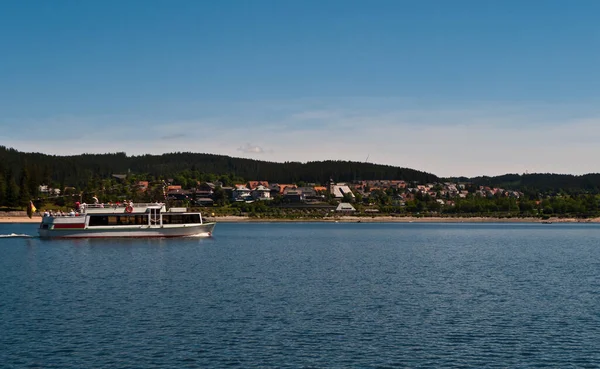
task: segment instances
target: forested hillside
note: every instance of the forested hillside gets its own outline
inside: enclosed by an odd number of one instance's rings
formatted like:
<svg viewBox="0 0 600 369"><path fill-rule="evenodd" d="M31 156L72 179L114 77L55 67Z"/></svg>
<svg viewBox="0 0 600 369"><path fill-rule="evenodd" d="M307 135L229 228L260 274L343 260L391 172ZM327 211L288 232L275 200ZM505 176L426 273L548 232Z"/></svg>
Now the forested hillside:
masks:
<svg viewBox="0 0 600 369"><path fill-rule="evenodd" d="M538 173L536 174L508 174L492 177L480 177L468 178L464 177L456 178L448 178L447 181L464 182L469 182L475 185L486 186L500 187L505 189L521 191L525 193L539 193L551 195L564 194L600 193L600 174L596 173L581 175L556 174L548 173L542 174Z"/></svg>
<svg viewBox="0 0 600 369"><path fill-rule="evenodd" d="M157 155L128 156L124 153L100 154L85 154L70 156L58 156L39 153L25 153L0 145L0 205L6 202L15 203L14 196L24 199L23 192L28 195L35 194L40 183L63 189L67 186L73 186L79 189L83 189L115 174L132 174L141 179L175 178L184 172L193 173L199 176L211 174L217 177L225 175L231 178L247 180L266 180L271 182L286 183L304 182L325 183L331 178L340 182L346 181L390 178L422 183L438 181L438 177L432 174L412 169L366 163L343 161L328 161L303 163L295 162L278 163L219 155L183 152Z"/></svg>
<svg viewBox="0 0 600 369"><path fill-rule="evenodd" d="M389 179L404 180L410 183L469 182L475 186L488 186L520 191L530 200L548 196L561 195L600 194L600 174L588 174L579 176L562 174L508 174L494 177L454 178L439 178L433 174L407 168L347 161L295 162L278 163L218 155L186 152L157 155L128 156L124 153L96 154L85 154L69 156L58 156L39 153L25 153L0 145L0 205L21 206L31 197L36 197L40 183L57 188L74 187L78 190L89 190L97 187L99 183L115 174L127 174L139 180L155 180L173 178L185 186L198 180L221 180L225 183L240 182L251 180L266 180L273 183L313 183L324 184L331 178L338 182L350 182L360 180L374 180Z"/></svg>

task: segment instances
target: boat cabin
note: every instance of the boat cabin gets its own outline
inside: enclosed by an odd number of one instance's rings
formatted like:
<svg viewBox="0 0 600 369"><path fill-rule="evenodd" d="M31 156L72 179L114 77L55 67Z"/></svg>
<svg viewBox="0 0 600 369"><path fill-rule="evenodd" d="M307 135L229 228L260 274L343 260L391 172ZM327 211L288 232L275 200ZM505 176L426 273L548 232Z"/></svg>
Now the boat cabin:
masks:
<svg viewBox="0 0 600 369"><path fill-rule="evenodd" d="M85 204L81 206L80 211L76 215L56 216L43 217L41 227L47 229L50 225L54 228L87 228L113 226L157 226L159 227L173 225L194 224L203 224L203 220L200 212L187 212L187 208L177 207L167 209L164 203L130 203L128 204Z"/></svg>

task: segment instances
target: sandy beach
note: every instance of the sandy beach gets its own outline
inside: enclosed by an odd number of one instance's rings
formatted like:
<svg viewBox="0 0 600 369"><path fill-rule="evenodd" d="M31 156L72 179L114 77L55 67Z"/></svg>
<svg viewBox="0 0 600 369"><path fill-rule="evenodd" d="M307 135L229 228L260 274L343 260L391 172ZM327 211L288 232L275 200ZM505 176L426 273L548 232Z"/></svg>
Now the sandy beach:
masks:
<svg viewBox="0 0 600 369"><path fill-rule="evenodd" d="M41 219L41 217L37 216L38 217L35 216L30 219L29 217L25 216L0 216L0 223L40 223Z"/></svg>
<svg viewBox="0 0 600 369"><path fill-rule="evenodd" d="M205 220L220 222L234 223L239 222L334 222L363 223L539 223L543 222L560 223L600 223L600 218L585 219L569 218L551 218L543 221L538 218L504 218L482 217L406 217L384 216L369 217L349 216L343 216L320 218L286 219L262 218L254 218L239 216L217 216L208 218ZM0 223L39 223L41 219L40 215L35 215L31 219L25 215L19 214L7 214L0 216Z"/></svg>

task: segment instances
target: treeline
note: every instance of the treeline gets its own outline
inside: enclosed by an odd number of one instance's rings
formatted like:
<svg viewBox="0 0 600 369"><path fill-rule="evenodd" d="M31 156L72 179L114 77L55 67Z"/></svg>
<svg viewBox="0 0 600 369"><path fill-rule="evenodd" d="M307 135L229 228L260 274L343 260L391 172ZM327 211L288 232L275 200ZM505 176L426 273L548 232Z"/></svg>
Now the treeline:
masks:
<svg viewBox="0 0 600 369"><path fill-rule="evenodd" d="M158 185L164 180L171 178L175 184L181 184L185 189L194 186L196 181L220 181L227 185L253 180L263 180L280 183L308 183L325 184L331 178L339 182L349 182L359 180L397 179L420 184L436 182L471 182L470 189L480 186L497 187L524 193L519 201L515 201L521 211L527 211L531 202L543 200L555 202L536 206L535 212L566 214L575 212L586 213L595 212L595 195L600 194L600 174L589 174L580 176L553 174L508 174L494 177L454 178L439 178L432 174L412 169L382 165L344 161L328 161L301 163L297 162L279 163L209 154L183 152L157 155L128 156L124 153L98 154L85 154L69 156L59 156L40 153L25 153L0 145L0 206L19 207L25 206L31 198L38 196L39 184L45 184L63 191L67 187L75 187L74 193L94 191L100 195L115 196L120 192L130 192L135 195L133 185L139 180L147 180ZM459 201L452 209L444 207L444 212L495 212L498 206L504 212L505 208L486 199L479 200ZM415 203L417 212L425 208L435 211L440 210L436 204L421 201ZM112 174L127 174L127 182L115 181ZM407 209L413 211L413 204L407 204ZM380 205L388 206L387 200Z"/></svg>
<svg viewBox="0 0 600 369"><path fill-rule="evenodd" d="M357 211L352 215L363 216L392 215L399 216L473 217L514 218L535 218L548 219L552 217L579 218L592 218L600 216L600 208L599 195L581 195L562 197L552 197L536 201L501 196L483 197L471 195L466 198L453 199L448 203L442 204L427 194L421 194L401 205L395 201L396 195L379 190L375 197L367 198L358 197L353 205ZM321 218L331 215L330 210L322 207L310 207L286 206L275 200L269 202L261 201L250 203L236 203L211 209L211 211L221 215L248 215L252 217L281 218ZM329 202L333 207L336 202Z"/></svg>
<svg viewBox="0 0 600 369"><path fill-rule="evenodd" d="M587 218L600 216L600 203L598 195L585 194L561 197L550 197L540 200L519 199L497 196L490 198L475 196L471 196L454 200L451 206L439 204L431 199L422 198L407 202L406 206L397 210L387 207L381 209L386 212L403 212L411 214L433 212L438 214L455 216L459 215L500 217L504 216L521 217L542 217L546 216L575 217Z"/></svg>
<svg viewBox="0 0 600 369"><path fill-rule="evenodd" d="M331 178L339 182L359 180L399 179L411 182L425 183L439 181L438 177L432 174L412 169L383 165L345 161L295 162L278 163L219 155L183 152L155 155L128 156L123 152L107 154L85 154L69 156L59 156L40 153L26 153L0 145L0 206L14 206L26 204L29 198L36 195L38 186L44 184L63 190L67 185L80 189L93 188L100 182L116 174L129 174L145 180L154 180L172 178L202 179L207 178L228 178L238 180L265 180L278 183L296 183L300 182L324 184Z"/></svg>
<svg viewBox="0 0 600 369"><path fill-rule="evenodd" d="M581 175L555 174L548 173L537 173L533 174L508 174L492 177L483 176L470 178L464 177L447 178L443 180L455 182L471 182L473 185L495 187L523 192L529 198L537 198L547 196L588 194L596 194L600 193L600 174L596 173Z"/></svg>

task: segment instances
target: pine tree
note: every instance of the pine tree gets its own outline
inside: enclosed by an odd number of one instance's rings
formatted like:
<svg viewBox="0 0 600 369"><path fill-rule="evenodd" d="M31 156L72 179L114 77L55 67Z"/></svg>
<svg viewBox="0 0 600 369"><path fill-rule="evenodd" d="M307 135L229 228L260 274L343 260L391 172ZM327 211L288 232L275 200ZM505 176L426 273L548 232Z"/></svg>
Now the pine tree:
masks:
<svg viewBox="0 0 600 369"><path fill-rule="evenodd" d="M0 173L0 206L6 206L6 181L4 176L3 173Z"/></svg>
<svg viewBox="0 0 600 369"><path fill-rule="evenodd" d="M19 200L19 188L12 173L9 170L7 177L6 197L5 204L12 207L14 206L18 206Z"/></svg>
<svg viewBox="0 0 600 369"><path fill-rule="evenodd" d="M32 199L30 189L30 179L29 172L26 166L24 166L22 171L20 180L19 185L19 194L18 198L19 198L18 204L21 206L27 206Z"/></svg>

